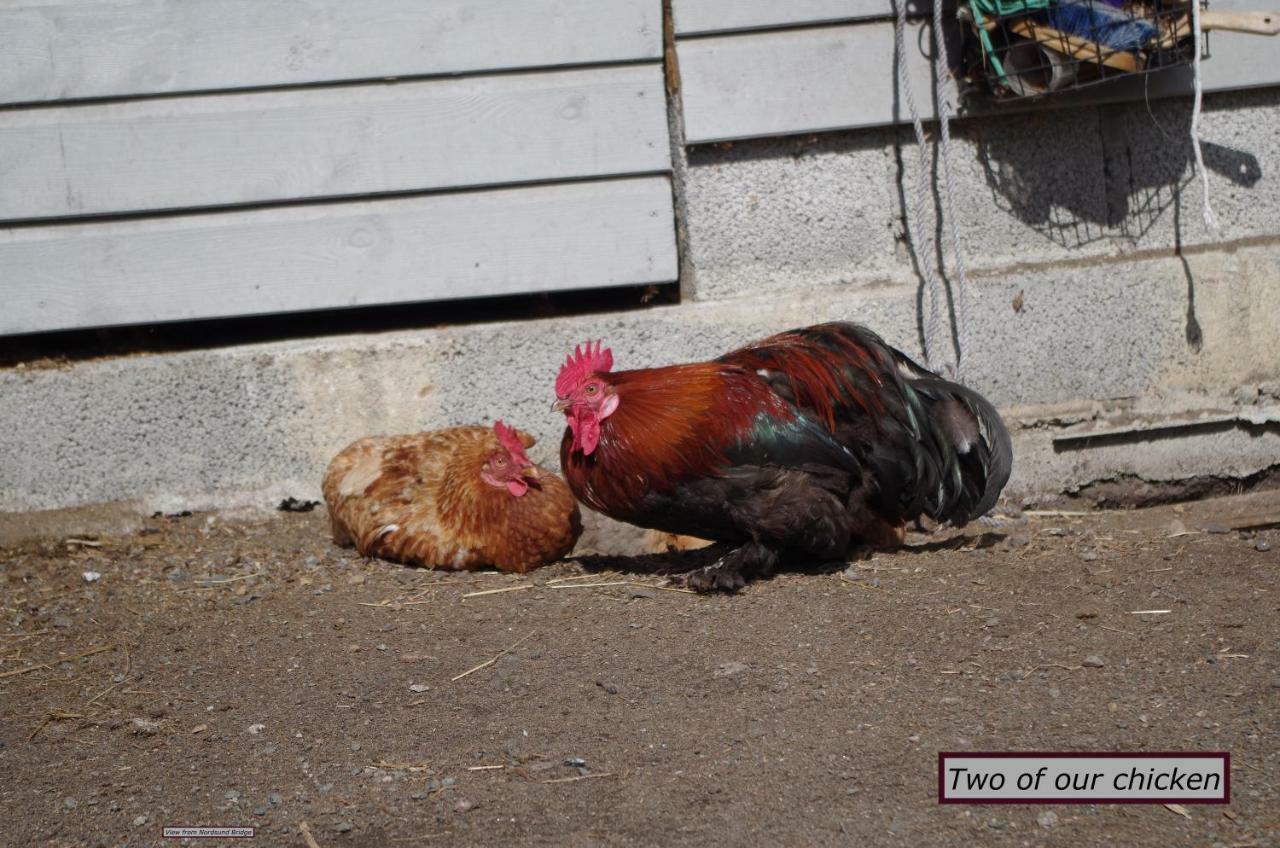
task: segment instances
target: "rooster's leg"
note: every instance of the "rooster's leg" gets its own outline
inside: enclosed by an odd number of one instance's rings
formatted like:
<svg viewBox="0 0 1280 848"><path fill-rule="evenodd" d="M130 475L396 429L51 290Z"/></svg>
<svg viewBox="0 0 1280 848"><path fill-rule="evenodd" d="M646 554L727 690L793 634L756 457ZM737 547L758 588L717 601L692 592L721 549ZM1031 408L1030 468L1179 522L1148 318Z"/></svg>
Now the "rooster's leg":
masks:
<svg viewBox="0 0 1280 848"><path fill-rule="evenodd" d="M682 584L697 591L721 591L734 592L744 587L748 579L766 577L772 574L779 558L778 553L773 549L755 542L749 542L731 550L709 565L681 575L679 579Z"/></svg>

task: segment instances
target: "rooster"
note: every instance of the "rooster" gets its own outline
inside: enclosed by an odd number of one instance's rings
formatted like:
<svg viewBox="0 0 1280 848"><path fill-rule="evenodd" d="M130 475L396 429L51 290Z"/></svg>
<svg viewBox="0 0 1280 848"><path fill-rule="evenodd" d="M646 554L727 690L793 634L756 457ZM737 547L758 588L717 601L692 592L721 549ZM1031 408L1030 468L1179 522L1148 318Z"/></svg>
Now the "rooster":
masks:
<svg viewBox="0 0 1280 848"><path fill-rule="evenodd" d="M524 451L535 443L532 437L499 421L492 427L459 427L418 434L368 437L352 443L331 461L322 486L336 544L356 547L361 554L429 568L471 570L492 566L502 571L523 573L566 556L582 532L578 505L563 480L531 463Z"/></svg>
<svg viewBox="0 0 1280 848"><path fill-rule="evenodd" d="M800 554L826 561L843 559L853 547L901 544L906 523L922 516L959 525L991 509L1008 478L1011 465L1011 440L995 408L975 391L935 376L866 328L850 323L830 323L785 332L707 362L614 372L612 353L599 342L577 347L558 373L554 409L564 412L568 424L561 446L561 466L569 485L582 503L613 518L657 530L718 541L722 554L715 562L682 578L692 589L737 591L750 578L770 575L784 554Z"/></svg>

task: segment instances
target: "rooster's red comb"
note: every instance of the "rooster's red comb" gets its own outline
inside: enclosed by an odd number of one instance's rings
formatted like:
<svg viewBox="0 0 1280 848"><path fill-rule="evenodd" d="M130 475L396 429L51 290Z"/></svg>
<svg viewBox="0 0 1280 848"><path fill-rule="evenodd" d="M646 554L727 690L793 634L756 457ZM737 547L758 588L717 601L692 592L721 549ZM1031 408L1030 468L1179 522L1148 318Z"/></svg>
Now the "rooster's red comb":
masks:
<svg viewBox="0 0 1280 848"><path fill-rule="evenodd" d="M520 463L528 465L532 464L525 453L523 444L517 431L500 420L497 420L494 425L494 431L501 445L509 452L513 459Z"/></svg>
<svg viewBox="0 0 1280 848"><path fill-rule="evenodd" d="M592 373L608 373L612 368L613 362L611 349L602 347L602 341L598 340L593 343L589 341L585 343L585 351L582 345L576 346L572 355L568 356L558 375L555 386L557 396L563 398L569 396L583 378Z"/></svg>

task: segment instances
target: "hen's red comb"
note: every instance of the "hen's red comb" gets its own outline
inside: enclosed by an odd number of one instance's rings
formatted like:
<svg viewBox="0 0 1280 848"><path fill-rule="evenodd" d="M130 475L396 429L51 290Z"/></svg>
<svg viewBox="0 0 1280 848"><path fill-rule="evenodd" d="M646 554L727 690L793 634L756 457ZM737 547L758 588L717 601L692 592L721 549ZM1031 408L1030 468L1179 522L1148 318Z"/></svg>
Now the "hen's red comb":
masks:
<svg viewBox="0 0 1280 848"><path fill-rule="evenodd" d="M602 347L602 340L597 340L593 347L591 341L585 342L585 351L582 345L576 346L573 354L567 357L559 372L555 386L557 396L563 398L569 396L583 378L592 373L608 373L612 368L613 362L611 349Z"/></svg>
<svg viewBox="0 0 1280 848"><path fill-rule="evenodd" d="M524 464L532 464L524 452L524 447L519 435L515 429L498 420L494 425L494 431L501 445L508 450L514 460Z"/></svg>

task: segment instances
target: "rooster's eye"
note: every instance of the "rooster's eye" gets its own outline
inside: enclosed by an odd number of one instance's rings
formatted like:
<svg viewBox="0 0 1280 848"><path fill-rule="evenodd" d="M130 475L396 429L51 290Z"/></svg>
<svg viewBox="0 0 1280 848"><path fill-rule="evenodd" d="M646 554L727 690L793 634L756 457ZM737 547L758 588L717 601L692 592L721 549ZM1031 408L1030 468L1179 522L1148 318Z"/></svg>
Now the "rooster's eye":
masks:
<svg viewBox="0 0 1280 848"><path fill-rule="evenodd" d="M589 384L585 387L585 391L589 394L595 394L599 387L595 384Z"/></svg>

